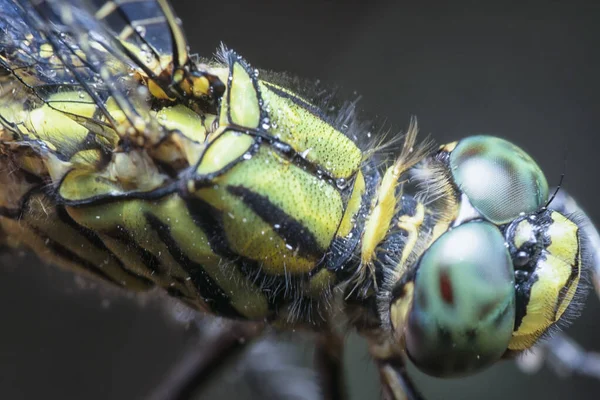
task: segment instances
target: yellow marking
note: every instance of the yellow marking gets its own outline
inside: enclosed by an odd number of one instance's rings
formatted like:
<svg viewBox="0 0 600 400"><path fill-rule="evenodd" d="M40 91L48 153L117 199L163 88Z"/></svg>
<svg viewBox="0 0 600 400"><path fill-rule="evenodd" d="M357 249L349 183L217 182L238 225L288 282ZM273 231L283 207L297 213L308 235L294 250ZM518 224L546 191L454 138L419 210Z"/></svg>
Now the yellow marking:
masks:
<svg viewBox="0 0 600 400"><path fill-rule="evenodd" d="M167 95L163 89L152 80L148 78L147 82L148 86L148 89L152 96L158 99L168 100L172 101L176 98L172 98Z"/></svg>
<svg viewBox="0 0 600 400"><path fill-rule="evenodd" d="M69 259L61 257L54 253L47 245L45 240L39 236L30 228L28 224L18 221L5 218L0 218L0 225L3 231L9 233L8 237L7 244L12 247L18 248L24 245L37 254L40 259L46 262L67 270L73 271L79 274L96 279L98 276ZM133 281L129 275L127 282L130 284L127 287L133 290L143 290L148 287ZM111 266L107 265L103 269L106 274L118 280L117 270L111 270ZM68 233L63 231L60 236L66 239L71 237ZM86 257L93 258L89 253Z"/></svg>
<svg viewBox="0 0 600 400"><path fill-rule="evenodd" d="M19 222L20 226L33 228L64 247L79 257L98 267L99 271L132 290L144 290L148 288L147 283L141 281L122 270L114 258L88 241L78 230L63 222L56 214L51 200L42 195L37 195L29 200L27 211ZM36 250L40 256L45 257L46 253L51 253L51 249L44 244L44 248L38 247L37 243L39 236L33 232L22 236L21 241ZM57 256L52 258L59 265L79 271L83 271L90 274L84 266L79 266L74 262L70 262L65 266L65 260Z"/></svg>
<svg viewBox="0 0 600 400"><path fill-rule="evenodd" d="M356 216L362 204L362 197L365 192L365 183L364 176L360 170L357 174L354 184L353 191L347 205L342 221L338 230L335 236L344 237L348 236L354 227Z"/></svg>
<svg viewBox="0 0 600 400"><path fill-rule="evenodd" d="M192 83L192 92L195 97L199 97L203 95L210 95L210 83L208 79L204 76L201 76L201 77L194 79Z"/></svg>
<svg viewBox="0 0 600 400"><path fill-rule="evenodd" d="M531 288L530 298L526 313L518 330L514 332L509 346L510 350L522 350L533 346L539 337L552 325L558 321L572 300L577 288L580 277L580 268L577 276L569 281L576 264L581 261L577 225L558 213L553 211L552 216L553 222L548 228L547 234L551 237L551 244L543 252L541 257L546 257L538 262L535 272L539 278ZM561 295L566 290L562 303L558 303Z"/></svg>
<svg viewBox="0 0 600 400"><path fill-rule="evenodd" d="M308 295L314 298L321 298L327 289L332 287L335 282L335 274L327 269L323 269L313 276L311 277L308 290Z"/></svg>
<svg viewBox="0 0 600 400"><path fill-rule="evenodd" d="M581 247L579 239L579 229L577 225L557 212L552 212L551 216L554 222L548 228L547 234L551 239L551 243L546 250L551 254L562 261L573 269L576 264L578 267L577 276L571 281L563 300L556 309L555 321L559 319L573 299L579 283L581 274Z"/></svg>
<svg viewBox="0 0 600 400"><path fill-rule="evenodd" d="M250 150L255 141L252 136L233 131L227 131L221 134L218 134L216 139L212 141L203 154L201 162L196 172L200 175L205 175L219 172L225 167L241 157Z"/></svg>
<svg viewBox="0 0 600 400"><path fill-rule="evenodd" d="M195 165L204 149L204 145L207 135L207 131L206 126L198 114L187 107L183 105L175 105L177 106L163 108L157 112L156 118L159 123L170 131L178 130L182 135L172 134L169 136L170 142L177 147L176 153L181 154L186 160L188 165ZM165 155L172 154L166 150ZM162 160L166 160L163 155Z"/></svg>
<svg viewBox="0 0 600 400"><path fill-rule="evenodd" d="M217 177L215 181L224 192L227 186L233 187L241 186L265 197L272 203L300 223L313 234L322 249L327 249L332 241L342 219L344 210L341 196L337 189L294 164L283 162L278 155L264 144L250 159L238 164L224 174ZM229 212L236 214L235 207L230 207Z"/></svg>
<svg viewBox="0 0 600 400"><path fill-rule="evenodd" d="M68 200L81 200L103 195L117 195L131 190L150 191L159 187L167 180L167 176L159 172L153 161L145 151L133 150L127 153L113 153L113 158L107 167L100 172L89 168L79 168L70 170L62 180L59 189L59 195ZM63 170L70 165L62 165L60 161L49 156L46 164L54 181L59 181L55 176L62 176ZM57 172L52 172L53 168Z"/></svg>
<svg viewBox="0 0 600 400"><path fill-rule="evenodd" d="M24 111L21 119L24 123L25 128L35 136L61 151L65 151L76 150L78 145L86 139L88 133L88 129L78 123L68 116L62 113L64 112L88 118L92 116L96 109L95 104L88 104L89 96L85 96L83 100L74 92L69 92L51 96L47 102L53 106L45 104L41 107L27 112ZM15 118L20 118L16 114Z"/></svg>
<svg viewBox="0 0 600 400"><path fill-rule="evenodd" d="M296 94L275 85L260 82L260 87L265 109L274 110L269 113L272 134L291 146L308 161L319 166L323 170L328 172L335 178L349 179L356 173L363 158L362 152L351 139L325 121L291 99L283 97L274 92L272 88L276 88L295 98L310 104Z"/></svg>
<svg viewBox="0 0 600 400"><path fill-rule="evenodd" d="M53 46L48 43L43 43L39 48L39 53L40 57L45 58L49 58L53 56L54 54Z"/></svg>
<svg viewBox="0 0 600 400"><path fill-rule="evenodd" d="M443 234L448 231L448 230L450 226L450 221L447 219L442 219L444 220L437 221L434 226L432 230L432 235L430 239L429 244L433 243L436 240Z"/></svg>
<svg viewBox="0 0 600 400"><path fill-rule="evenodd" d="M161 125L170 130L174 130L176 129L185 135L189 139L200 143L206 141L206 129L203 124L202 119L199 115L187 107L181 104L171 107L165 107L160 109L156 114L156 118Z"/></svg>
<svg viewBox="0 0 600 400"><path fill-rule="evenodd" d="M515 229L515 233L513 241L516 248L521 248L525 243L535 241L535 234L534 229L531 223L527 220L522 220Z"/></svg>
<svg viewBox="0 0 600 400"><path fill-rule="evenodd" d="M443 151L450 153L451 152L455 149L458 144L458 141L454 141L456 142L453 142L446 144L440 146L440 150Z"/></svg>
<svg viewBox="0 0 600 400"><path fill-rule="evenodd" d="M275 275L283 275L287 273L297 274L310 272L315 266L318 260L308 260L297 255L297 250L290 246L274 231L274 227L264 221L248 207L237 197L230 194L219 185L219 189L201 189L194 194L222 212L223 227L231 250L238 254L259 262L263 271L268 274Z"/></svg>
<svg viewBox="0 0 600 400"><path fill-rule="evenodd" d="M400 400L407 400L409 399L403 386L404 383L401 383L398 373L392 366L388 365L384 365L380 372L381 374L381 379L385 382L387 389L391 391L391 395L393 396L393 399Z"/></svg>
<svg viewBox="0 0 600 400"><path fill-rule="evenodd" d="M106 1L95 14L96 19L103 19L105 18L117 9L117 4L113 1Z"/></svg>
<svg viewBox="0 0 600 400"><path fill-rule="evenodd" d="M416 136L418 131L416 120L412 120L408 130L404 145L400 155L392 167L388 168L385 173L377 192L376 201L366 222L363 237L361 253L361 270L359 279L366 273L365 266L369 269L374 280L374 266L372 262L375 257L375 249L388 233L397 203L396 189L400 183L401 175L422 159L424 149L418 149L421 151L415 151Z"/></svg>
<svg viewBox="0 0 600 400"><path fill-rule="evenodd" d="M82 167L86 166L92 168L94 168L98 162L102 160L102 152L97 149L91 149L89 150L83 150L78 152L73 155L69 161L74 165L80 166Z"/></svg>
<svg viewBox="0 0 600 400"><path fill-rule="evenodd" d="M262 319L269 313L266 300L260 291L249 282L239 273L234 265L223 264L221 258L212 252L207 236L192 219L185 203L178 196L172 195L156 203L138 200L120 201L97 206L77 207L67 207L70 216L81 225L98 232L103 241L126 265L130 269L154 281L159 285L166 288L173 286L172 277L177 276L185 279L188 275L172 257L164 244L153 230L148 229L145 215L150 214L157 218L169 228L169 233L185 255L195 262L202 265L207 273L229 297L234 308L243 315L251 319ZM141 259L127 244L101 233L110 232L120 227L130 233L133 242L154 254L161 263L159 267L164 273L159 276L150 272ZM184 293L196 293L197 289L191 281L186 279L186 288L181 288Z"/></svg>
<svg viewBox="0 0 600 400"><path fill-rule="evenodd" d="M395 338L396 336L397 341L402 341L404 334L404 327L408 317L412 305L414 289L414 282L407 282L404 286L404 295L393 302L390 308L390 316Z"/></svg>
<svg viewBox="0 0 600 400"><path fill-rule="evenodd" d="M577 259L579 252L578 226L557 212L552 212L551 215L553 222L548 228L547 233L551 240L551 244L548 246L547 251L562 260L571 264Z"/></svg>
<svg viewBox="0 0 600 400"><path fill-rule="evenodd" d="M415 214L414 216L402 215L399 219L397 225L400 228L404 230L409 234L405 244L399 264L400 269L395 270L397 273L401 274L404 269L406 261L418 240L419 230L424 220L425 214L425 209L422 203L417 203Z"/></svg>
<svg viewBox="0 0 600 400"><path fill-rule="evenodd" d="M259 96L257 91L254 86L254 82L248 73L239 62L235 62L232 68L231 81L227 89L229 93L225 93L222 104L220 116L220 126L228 126L231 122L243 127L252 128L257 128L260 121L260 106L258 102ZM231 121L227 118L230 117Z"/></svg>
<svg viewBox="0 0 600 400"><path fill-rule="evenodd" d="M61 160L52 153L48 153L45 158L43 158L44 163L52 181L55 182L60 182L63 177L67 174L72 166L70 162L66 162Z"/></svg>
<svg viewBox="0 0 600 400"><path fill-rule="evenodd" d="M188 47L185 36L177 18L167 0L157 0L162 12L168 23L177 53L180 59L176 60L178 66L184 66L189 61Z"/></svg>

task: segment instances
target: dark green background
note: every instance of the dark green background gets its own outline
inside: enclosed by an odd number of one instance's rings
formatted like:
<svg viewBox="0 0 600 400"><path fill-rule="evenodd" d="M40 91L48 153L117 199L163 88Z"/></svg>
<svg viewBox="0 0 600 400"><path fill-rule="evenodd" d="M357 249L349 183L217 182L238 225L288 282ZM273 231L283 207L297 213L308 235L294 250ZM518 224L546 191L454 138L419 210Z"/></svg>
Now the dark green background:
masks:
<svg viewBox="0 0 600 400"><path fill-rule="evenodd" d="M551 184L557 183L567 155L565 187L577 198L595 221L600 221L598 172L600 165L598 150L600 43L600 6L584 2L545 2L533 3L481 2L297 1L282 2L180 2L174 5L183 22L193 50L207 57L222 41L242 54L255 67L284 71L342 88L342 93L354 98L354 91L363 96L361 104L366 116L380 120L399 131L406 127L411 115L417 115L423 134L431 134L440 144L474 133L498 134L524 147L540 164ZM28 258L2 258L0 274L0 399L140 399L161 378L190 341L191 334L167 315L158 298L147 302L96 288L82 289L71 274L46 267ZM476 377L458 381L427 380L421 388L434 399L599 399L600 383L589 379L560 380L546 370L532 377L521 374L512 363L503 363ZM350 385L355 399L376 398L378 391L377 380L363 344L354 337L349 342ZM597 298L591 296L583 316L569 332L589 349L600 349L600 306ZM235 393L237 389L221 385L216 393Z"/></svg>

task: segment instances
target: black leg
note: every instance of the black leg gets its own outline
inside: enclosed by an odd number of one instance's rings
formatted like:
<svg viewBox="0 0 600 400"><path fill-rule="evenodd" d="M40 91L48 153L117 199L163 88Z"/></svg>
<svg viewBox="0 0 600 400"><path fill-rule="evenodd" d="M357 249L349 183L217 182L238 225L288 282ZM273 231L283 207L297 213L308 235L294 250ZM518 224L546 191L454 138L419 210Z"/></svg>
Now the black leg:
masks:
<svg viewBox="0 0 600 400"><path fill-rule="evenodd" d="M247 349L249 344L260 335L265 327L260 324L223 320L218 327L211 329L210 333L202 336L202 345L188 351L170 374L149 397L152 400L189 400L214 377L219 375L229 363Z"/></svg>
<svg viewBox="0 0 600 400"><path fill-rule="evenodd" d="M334 332L326 332L318 335L316 342L315 353L315 366L321 383L324 400L343 400L347 398L344 377L343 348L343 337Z"/></svg>

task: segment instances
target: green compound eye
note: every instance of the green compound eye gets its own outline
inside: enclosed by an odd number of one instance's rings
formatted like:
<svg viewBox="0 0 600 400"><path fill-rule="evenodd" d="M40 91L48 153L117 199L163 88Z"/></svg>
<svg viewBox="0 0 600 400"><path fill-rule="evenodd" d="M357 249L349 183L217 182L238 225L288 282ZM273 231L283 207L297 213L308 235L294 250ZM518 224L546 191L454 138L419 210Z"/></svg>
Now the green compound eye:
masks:
<svg viewBox="0 0 600 400"><path fill-rule="evenodd" d="M512 335L515 317L514 269L503 236L495 226L486 222L471 222L462 225L444 234L432 244L422 257L416 274L412 307L405 326L406 350L417 367L430 375L447 377L472 373L488 366L499 360L508 347Z"/></svg>
<svg viewBox="0 0 600 400"><path fill-rule="evenodd" d="M450 164L453 177L460 190L466 194L474 207L486 218L496 224L508 223L523 213L532 213L540 209L548 197L548 184L543 173L535 161L521 149L508 141L494 137L481 135L470 137L460 141L450 156Z"/></svg>

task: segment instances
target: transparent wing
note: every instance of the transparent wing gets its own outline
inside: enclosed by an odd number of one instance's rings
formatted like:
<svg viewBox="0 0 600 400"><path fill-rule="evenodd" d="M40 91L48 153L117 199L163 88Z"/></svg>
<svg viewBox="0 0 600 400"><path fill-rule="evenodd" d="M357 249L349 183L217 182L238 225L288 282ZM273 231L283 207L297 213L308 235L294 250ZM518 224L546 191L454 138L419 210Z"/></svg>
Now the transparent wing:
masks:
<svg viewBox="0 0 600 400"><path fill-rule="evenodd" d="M35 15L11 0L0 0L0 57L0 107L3 126L17 129L16 125L21 124L20 111L35 108L44 104L53 105L58 109L64 108L76 101L83 104L95 105L92 99L85 95L85 88L82 82L93 82L94 72L85 64L83 54L71 55L68 69L65 62L57 54L68 54L72 50L63 42L70 39L65 38L52 45L44 33L36 28L43 25L42 21ZM78 100L76 95L61 99L60 93L82 94ZM98 96L107 97L99 86L94 93ZM98 122L100 126L107 124Z"/></svg>
<svg viewBox="0 0 600 400"><path fill-rule="evenodd" d="M187 67L190 63L187 46L179 21L175 17L173 11L166 1L158 0L118 0L112 1L94 0L93 4L96 18L104 22L106 26L123 46L123 50L146 74L150 78L165 90L169 91L174 71Z"/></svg>
<svg viewBox="0 0 600 400"><path fill-rule="evenodd" d="M135 63L120 51L120 46L103 25L82 2L66 2L51 0L22 1L2 0L3 10L9 10L0 17L0 56L4 85L0 92L2 114L10 114L7 110L16 108L18 103L16 96L35 103L30 108L44 104L69 116L93 132L114 140L115 135L134 144L156 143L163 135L162 129L150 112L149 94L147 88L141 84L134 72ZM13 122L20 122L17 115Z"/></svg>
<svg viewBox="0 0 600 400"><path fill-rule="evenodd" d="M175 15L167 0L92 0L92 8L97 20L102 22L121 45L121 50L136 65L140 72L146 77L153 96L159 98L192 102L212 100L224 90L223 84L217 78L201 68L190 56L187 42L181 26L181 22Z"/></svg>

